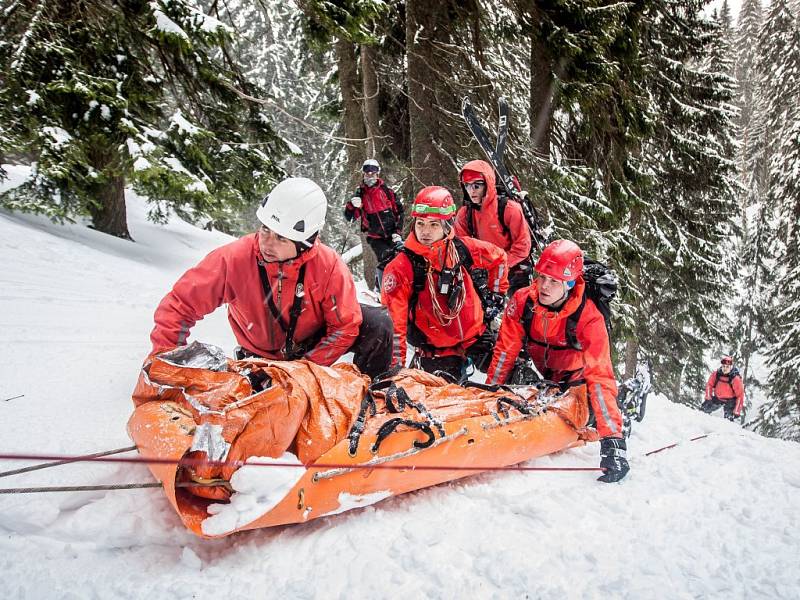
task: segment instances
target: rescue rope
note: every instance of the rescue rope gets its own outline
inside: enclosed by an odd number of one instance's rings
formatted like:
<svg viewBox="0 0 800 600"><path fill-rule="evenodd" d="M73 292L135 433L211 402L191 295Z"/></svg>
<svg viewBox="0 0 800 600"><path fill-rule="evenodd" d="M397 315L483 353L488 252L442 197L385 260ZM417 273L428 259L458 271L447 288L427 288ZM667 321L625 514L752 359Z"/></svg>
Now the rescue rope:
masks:
<svg viewBox="0 0 800 600"><path fill-rule="evenodd" d="M644 456L649 456L663 451L669 449L676 447L682 443L679 441L655 450L645 453ZM710 433L688 439L688 443L709 437L711 435Z"/></svg>
<svg viewBox="0 0 800 600"><path fill-rule="evenodd" d="M164 486L159 482L150 482L148 483L114 484L98 485L70 486L51 486L37 487L15 488L0 488L0 494L18 494L60 492L89 491L109 491L137 489L160 488ZM178 482L174 486L178 488L201 487L216 487L220 484L214 483L184 482Z"/></svg>
<svg viewBox="0 0 800 600"><path fill-rule="evenodd" d="M598 467L536 467L519 465L501 466L490 466L399 465L386 463L418 453L423 449L413 448L406 451L383 457L379 457L360 464L315 463L306 465L301 463L228 461L218 462L187 458L180 460L140 457L136 458L111 457L110 454L136 449L132 447L105 452L79 456L30 455L16 454L0 454L0 460L58 460L54 462L14 471L8 471L0 475L9 474L75 462L96 462L142 464L232 466L237 468L242 466L311 468L328 470L315 473L312 477L313 483L357 470L387 469L392 470L439 470L480 472L503 471L538 472L590 472L603 471ZM62 486L15 488L0 488L0 494L20 494L46 492L99 491L158 488L162 487L161 482L79 486ZM464 435L468 432L465 427L451 434L440 438L429 446L433 447ZM174 487L217 487L219 483L177 482ZM645 453L641 456L647 457L678 446L684 442L679 441ZM486 428L502 426L505 422L528 419L531 415L520 415L499 423L488 424ZM711 433L690 438L685 442L693 442L709 437Z"/></svg>
<svg viewBox="0 0 800 600"><path fill-rule="evenodd" d="M4 477L43 469L74 462L82 462L88 459L116 454L136 450L137 446L132 446L105 451L92 454L74 457L69 457L54 461L42 464L30 466L18 469L0 472L0 478Z"/></svg>
<svg viewBox="0 0 800 600"><path fill-rule="evenodd" d="M461 282L455 306L451 309L448 304L448 310L443 309L439 300L437 292L435 288L433 273L433 269L429 267L427 274L427 282L428 288L431 298L434 315L441 325L447 326L458 317L466 298L466 288L463 281L463 275L460 268L458 251L453 243L448 242L446 246L447 255L443 263L445 269L449 258L458 271L457 277L461 277ZM454 280L451 285L455 285L457 280Z"/></svg>
<svg viewBox="0 0 800 600"><path fill-rule="evenodd" d="M292 462L248 462L243 460L229 461L211 461L200 458L184 457L180 460L151 457L94 457L90 458L78 457L60 457L47 455L0 454L0 460L50 460L56 458L69 458L69 462L93 462L135 464L147 464L193 466L230 467L239 468L245 466L268 467L287 467L309 469L373 469L378 468L400 470L412 469L417 470L490 471L520 470L525 471L598 471L600 467L535 467L478 465L468 466L428 465L378 465L377 460L394 460L406 454L400 453L359 464L329 463L311 463L307 464ZM463 429L450 435L437 439L432 446L464 434ZM405 452L421 451L413 448Z"/></svg>

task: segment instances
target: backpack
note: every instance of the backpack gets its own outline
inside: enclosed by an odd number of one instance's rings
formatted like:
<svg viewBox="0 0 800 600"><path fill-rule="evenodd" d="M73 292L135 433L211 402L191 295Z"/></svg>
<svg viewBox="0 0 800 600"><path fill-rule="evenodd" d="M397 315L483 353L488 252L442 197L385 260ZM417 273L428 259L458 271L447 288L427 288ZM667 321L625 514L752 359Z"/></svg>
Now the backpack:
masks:
<svg viewBox="0 0 800 600"><path fill-rule="evenodd" d="M616 295L618 287L616 275L612 269L603 263L589 259L584 259L584 268L583 275L585 283L584 293L580 304L577 310L567 317L566 328L567 346L550 346L551 349L562 350L570 349L582 350L582 346L577 339L576 328L586 303L587 298L593 302L603 317L609 338L613 329L612 322L611 302ZM530 340L530 331L532 324L534 312L533 300L529 297L526 302L523 312L522 319L525 335L525 343L532 341L537 344L545 345L535 340Z"/></svg>
<svg viewBox="0 0 800 600"><path fill-rule="evenodd" d="M714 395L716 395L716 388L721 378L727 379L727 383L733 388L733 382L736 377L740 377L740 373L736 367L733 367L728 375L721 374L719 368L715 372L715 377L714 382L712 388Z"/></svg>

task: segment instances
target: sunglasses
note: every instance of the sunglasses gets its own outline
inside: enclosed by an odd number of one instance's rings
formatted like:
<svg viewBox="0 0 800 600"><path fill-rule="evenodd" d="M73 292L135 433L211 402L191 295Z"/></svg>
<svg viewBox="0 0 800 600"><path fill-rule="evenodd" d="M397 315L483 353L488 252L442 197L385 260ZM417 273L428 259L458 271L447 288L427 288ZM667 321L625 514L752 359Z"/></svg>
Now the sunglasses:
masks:
<svg viewBox="0 0 800 600"><path fill-rule="evenodd" d="M475 181L477 182L465 183L463 184L466 190L474 190L476 191L482 189L486 186L486 183L482 181Z"/></svg>

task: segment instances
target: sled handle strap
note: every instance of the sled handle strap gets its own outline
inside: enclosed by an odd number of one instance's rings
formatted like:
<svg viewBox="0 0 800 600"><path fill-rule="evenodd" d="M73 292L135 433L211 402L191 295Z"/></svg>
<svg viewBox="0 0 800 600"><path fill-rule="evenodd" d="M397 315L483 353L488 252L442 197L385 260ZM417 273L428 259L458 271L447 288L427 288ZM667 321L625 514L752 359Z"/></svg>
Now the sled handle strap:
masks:
<svg viewBox="0 0 800 600"><path fill-rule="evenodd" d="M349 447L348 452L351 457L355 457L358 447L360 437L364 430L367 418L368 410L371 416L376 416L376 405L372 394L368 391L362 401L357 418L348 434L349 442Z"/></svg>
<svg viewBox="0 0 800 600"><path fill-rule="evenodd" d="M413 446L420 449L428 447L434 443L435 439L435 435L429 424L408 419L397 418L393 418L383 424L377 433L376 440L371 449L372 454L377 453L382 442L401 425L405 425L414 429L421 431L427 435L428 439L422 442L415 440Z"/></svg>
<svg viewBox="0 0 800 600"><path fill-rule="evenodd" d="M501 414L508 419L509 415L508 409L502 405L506 404L514 408L523 415L527 415L531 414L531 408L525 403L507 396L503 396L496 401L497 412Z"/></svg>

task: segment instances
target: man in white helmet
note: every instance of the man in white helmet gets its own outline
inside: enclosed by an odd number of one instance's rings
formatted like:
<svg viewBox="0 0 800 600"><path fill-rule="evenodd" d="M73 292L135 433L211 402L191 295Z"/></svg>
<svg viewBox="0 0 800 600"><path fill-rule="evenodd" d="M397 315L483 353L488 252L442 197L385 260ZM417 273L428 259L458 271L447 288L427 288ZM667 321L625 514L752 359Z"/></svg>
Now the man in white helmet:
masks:
<svg viewBox="0 0 800 600"><path fill-rule="evenodd" d="M324 224L328 202L317 183L305 178L289 178L276 185L255 213L262 224L258 231L215 250L182 276L157 307L151 340L155 352L186 344L190 330L196 322L223 304L228 305L228 319L238 343L237 358L256 356L279 360L307 359L322 365L330 365L350 350L355 353L354 362L362 371L373 377L389 369L391 358L392 323L384 308L359 305L352 275L338 253L318 241L318 234Z"/></svg>
<svg viewBox="0 0 800 600"><path fill-rule="evenodd" d="M402 242L403 206L396 194L380 177L380 165L376 159L367 159L362 165L362 182L345 206L345 218L349 221L358 220L370 246L374 252L379 263L385 264L395 256Z"/></svg>

